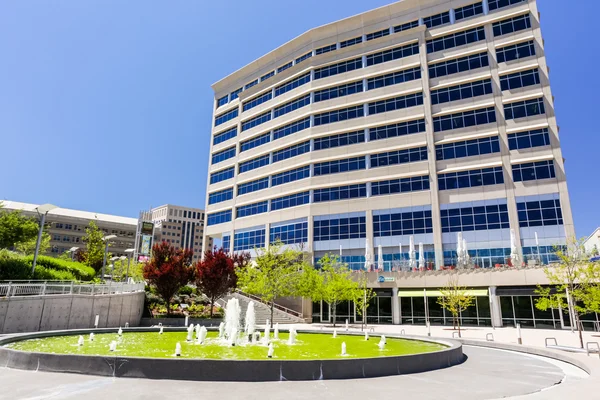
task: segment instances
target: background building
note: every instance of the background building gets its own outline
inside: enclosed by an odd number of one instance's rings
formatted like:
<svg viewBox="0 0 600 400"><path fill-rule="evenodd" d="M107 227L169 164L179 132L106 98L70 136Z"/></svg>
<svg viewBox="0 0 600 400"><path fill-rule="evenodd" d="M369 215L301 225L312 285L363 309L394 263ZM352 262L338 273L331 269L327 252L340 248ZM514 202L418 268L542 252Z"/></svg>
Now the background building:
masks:
<svg viewBox="0 0 600 400"><path fill-rule="evenodd" d="M101 230L107 235L117 235L116 239L110 241L110 252L115 256L126 255L124 251L134 245L137 220L132 218L61 208L56 208L49 212L46 218L47 227L45 231L49 233L51 238L48 255L59 255L74 247L85 249L85 243L81 240L85 234L85 230L89 225L90 221L94 221ZM21 210L24 215L38 217L36 209L39 205L12 201L1 201L5 210Z"/></svg>
<svg viewBox="0 0 600 400"><path fill-rule="evenodd" d="M377 246L382 245L386 269L407 257L409 238L424 245L425 265L433 269L457 264L457 233L462 232L475 266L486 267L506 264L511 251L511 230L515 239L515 250L526 262L538 260L545 263L552 259L552 246L562 244L575 234L536 1L532 0L406 0L308 31L214 84L215 102L207 187L207 226L203 237L219 237L231 251L249 250L280 237L287 244L305 243L317 259L327 252L343 252L343 260L356 269L365 265L365 242L377 263Z"/></svg>
<svg viewBox="0 0 600 400"><path fill-rule="evenodd" d="M204 231L204 223L205 217L204 210L195 208L177 206L168 204L140 213L138 232L140 232L142 221L153 222L153 241L156 243L164 241L178 248L184 248L194 250L194 261L199 260L202 250L202 239ZM212 240L208 240L209 248L212 247Z"/></svg>

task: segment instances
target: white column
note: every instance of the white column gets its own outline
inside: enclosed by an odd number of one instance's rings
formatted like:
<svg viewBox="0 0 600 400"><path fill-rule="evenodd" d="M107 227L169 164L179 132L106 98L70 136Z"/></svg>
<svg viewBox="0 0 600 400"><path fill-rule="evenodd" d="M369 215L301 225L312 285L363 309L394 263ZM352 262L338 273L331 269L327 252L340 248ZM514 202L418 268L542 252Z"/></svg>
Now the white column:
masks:
<svg viewBox="0 0 600 400"><path fill-rule="evenodd" d="M365 142L369 142L370 140L370 128L366 128L365 131Z"/></svg>
<svg viewBox="0 0 600 400"><path fill-rule="evenodd" d="M362 83L363 85L363 92L366 92L368 89L367 90L368 82L367 78L364 78Z"/></svg>
<svg viewBox="0 0 600 400"><path fill-rule="evenodd" d="M502 320L502 315L499 296L496 295L496 287L492 285L489 289L489 299L492 327L503 327Z"/></svg>
<svg viewBox="0 0 600 400"><path fill-rule="evenodd" d="M400 307L398 293L398 289L399 288L395 287L392 290L392 312L393 324L397 325L400 324Z"/></svg>
<svg viewBox="0 0 600 400"><path fill-rule="evenodd" d="M363 55L362 58L362 67L365 68L367 67L367 59L366 55Z"/></svg>
<svg viewBox="0 0 600 400"><path fill-rule="evenodd" d="M455 12L453 8L449 10L450 22L452 24L454 24L456 22L455 17Z"/></svg>
<svg viewBox="0 0 600 400"><path fill-rule="evenodd" d="M482 2L482 6L484 15L487 15L489 12L489 5L488 0L483 0Z"/></svg>
<svg viewBox="0 0 600 400"><path fill-rule="evenodd" d="M364 103L366 104L363 104L364 114L365 117L369 115L369 112L368 103Z"/></svg>
<svg viewBox="0 0 600 400"><path fill-rule="evenodd" d="M366 185L366 192L367 198L372 196L371 191L372 190L371 187L371 182L367 182Z"/></svg>
<svg viewBox="0 0 600 400"><path fill-rule="evenodd" d="M418 24L420 26L424 24L422 16L420 19L419 17Z"/></svg>

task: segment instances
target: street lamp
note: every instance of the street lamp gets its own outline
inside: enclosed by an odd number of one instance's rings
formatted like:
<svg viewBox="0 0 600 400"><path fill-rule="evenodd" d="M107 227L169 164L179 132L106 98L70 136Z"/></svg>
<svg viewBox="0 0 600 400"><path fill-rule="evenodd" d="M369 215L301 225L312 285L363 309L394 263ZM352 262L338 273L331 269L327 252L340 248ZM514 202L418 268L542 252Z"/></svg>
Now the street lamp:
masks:
<svg viewBox="0 0 600 400"><path fill-rule="evenodd" d="M71 248L67 251L71 253L72 262L73 260L74 262L74 257L75 253L79 248L80 247L73 247Z"/></svg>
<svg viewBox="0 0 600 400"><path fill-rule="evenodd" d="M39 230L36 245L32 266L31 274L33 279L34 273L38 255L39 249L41 242L45 220L47 213L52 210L59 207L50 204L45 204L37 207L36 210L39 216L40 214L41 216L40 226Z"/></svg>
<svg viewBox="0 0 600 400"><path fill-rule="evenodd" d="M125 253L128 254L128 258L127 256L128 262L126 276L126 282L128 282L129 272L131 258L134 252L135 252L135 248L132 248L124 250Z"/></svg>
<svg viewBox="0 0 600 400"><path fill-rule="evenodd" d="M102 272L102 280L104 281L105 270L107 258L108 248L109 244L109 240L113 239L117 237L116 235L108 235L102 238L102 239L105 243L105 249L103 261Z"/></svg>
<svg viewBox="0 0 600 400"><path fill-rule="evenodd" d="M115 265L116 261L120 259L120 257L119 256L115 256L110 259L111 263L111 281L114 281L114 273Z"/></svg>

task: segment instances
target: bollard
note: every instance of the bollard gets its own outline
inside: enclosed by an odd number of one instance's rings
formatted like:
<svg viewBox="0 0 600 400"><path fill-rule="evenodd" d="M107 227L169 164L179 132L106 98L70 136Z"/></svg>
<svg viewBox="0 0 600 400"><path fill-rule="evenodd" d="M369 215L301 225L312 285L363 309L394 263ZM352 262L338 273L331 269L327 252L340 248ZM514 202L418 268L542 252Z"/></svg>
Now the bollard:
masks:
<svg viewBox="0 0 600 400"><path fill-rule="evenodd" d="M94 324L95 328L98 328L99 322L99 317L98 313L95 317L95 322Z"/></svg>
<svg viewBox="0 0 600 400"><path fill-rule="evenodd" d="M186 315L185 320L184 326L187 327L188 327L188 324L189 316L187 316Z"/></svg>
<svg viewBox="0 0 600 400"><path fill-rule="evenodd" d="M520 323L517 323L517 330L518 344L522 345L522 343L521 328Z"/></svg>

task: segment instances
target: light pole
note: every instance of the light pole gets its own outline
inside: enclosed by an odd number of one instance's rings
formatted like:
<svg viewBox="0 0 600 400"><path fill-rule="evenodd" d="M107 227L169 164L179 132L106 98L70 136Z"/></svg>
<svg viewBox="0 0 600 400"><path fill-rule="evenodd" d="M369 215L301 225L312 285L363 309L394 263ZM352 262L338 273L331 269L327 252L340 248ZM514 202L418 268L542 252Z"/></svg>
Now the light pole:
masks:
<svg viewBox="0 0 600 400"><path fill-rule="evenodd" d="M79 248L80 247L73 247L69 249L69 251L71 254L72 261L74 261L74 257L75 253Z"/></svg>
<svg viewBox="0 0 600 400"><path fill-rule="evenodd" d="M130 265L131 258L134 252L135 252L135 248L129 248L131 249L126 249L124 252L128 254L127 260L128 260L126 276L126 282L128 282L129 273Z"/></svg>
<svg viewBox="0 0 600 400"><path fill-rule="evenodd" d="M37 207L36 210L39 216L40 214L41 216L40 226L39 230L36 245L32 266L31 275L33 279L33 277L37 260L39 249L41 242L45 220L47 213L52 210L59 207L50 204L45 204Z"/></svg>
<svg viewBox="0 0 600 400"><path fill-rule="evenodd" d="M105 243L105 249L103 261L102 272L102 280L104 281L105 270L107 258L108 248L109 244L109 240L113 239L117 237L116 235L108 235L102 238L102 239Z"/></svg>
<svg viewBox="0 0 600 400"><path fill-rule="evenodd" d="M114 281L114 272L116 261L117 261L121 258L119 256L115 256L110 259L111 263L111 268L112 266L111 273L111 281Z"/></svg>

